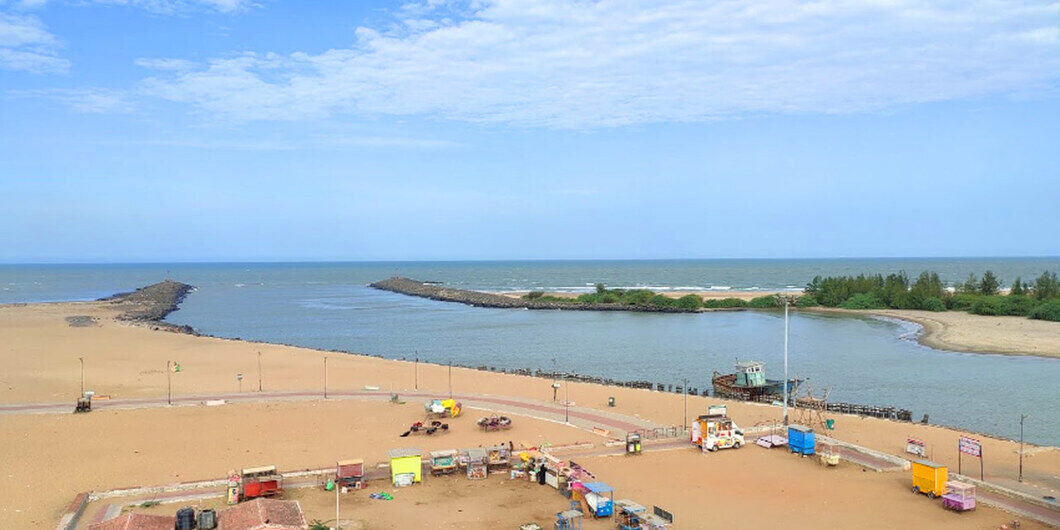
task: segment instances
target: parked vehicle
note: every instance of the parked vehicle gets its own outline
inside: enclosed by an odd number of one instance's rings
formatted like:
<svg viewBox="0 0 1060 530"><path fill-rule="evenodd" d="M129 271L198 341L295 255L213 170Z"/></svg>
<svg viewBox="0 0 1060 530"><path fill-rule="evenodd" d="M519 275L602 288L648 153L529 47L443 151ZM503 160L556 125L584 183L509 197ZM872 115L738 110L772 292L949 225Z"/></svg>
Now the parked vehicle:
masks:
<svg viewBox="0 0 1060 530"><path fill-rule="evenodd" d="M739 449L745 442L743 432L733 420L724 414L709 414L700 416L692 423L691 442L705 451L714 451L725 448Z"/></svg>

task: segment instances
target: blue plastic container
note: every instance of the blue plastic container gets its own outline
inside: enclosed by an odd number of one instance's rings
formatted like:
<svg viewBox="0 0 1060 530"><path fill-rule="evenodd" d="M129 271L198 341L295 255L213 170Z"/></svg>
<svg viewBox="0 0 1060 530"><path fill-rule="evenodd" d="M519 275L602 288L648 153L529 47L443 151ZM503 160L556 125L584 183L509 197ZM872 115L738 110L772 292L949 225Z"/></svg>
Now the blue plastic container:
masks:
<svg viewBox="0 0 1060 530"><path fill-rule="evenodd" d="M792 453L804 455L813 455L815 452L815 435L813 429L799 425L790 425L788 431L788 445Z"/></svg>

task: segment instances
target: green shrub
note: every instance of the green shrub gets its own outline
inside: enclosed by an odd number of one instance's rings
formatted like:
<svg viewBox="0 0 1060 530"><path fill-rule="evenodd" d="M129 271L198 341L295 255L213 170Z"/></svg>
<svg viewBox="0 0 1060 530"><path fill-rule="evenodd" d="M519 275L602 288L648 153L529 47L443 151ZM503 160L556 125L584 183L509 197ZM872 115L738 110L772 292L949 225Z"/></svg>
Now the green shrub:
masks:
<svg viewBox="0 0 1060 530"><path fill-rule="evenodd" d="M974 303L980 298L980 295L968 293L959 293L948 298L947 301L948 308L954 310L969 310Z"/></svg>
<svg viewBox="0 0 1060 530"><path fill-rule="evenodd" d="M1011 295L1009 296L1000 297L1003 310L1003 314L1015 316L1027 316L1040 304L1031 297L1024 295Z"/></svg>
<svg viewBox="0 0 1060 530"><path fill-rule="evenodd" d="M969 309L969 312L980 315L1001 315L1005 314L1003 304L999 296L981 296L973 303Z"/></svg>
<svg viewBox="0 0 1060 530"><path fill-rule="evenodd" d="M648 304L653 306L660 307L667 307L674 306L677 300L660 294L655 294L648 300Z"/></svg>
<svg viewBox="0 0 1060 530"><path fill-rule="evenodd" d="M1029 318L1042 320L1055 321L1060 321L1060 300L1054 299L1041 304L1034 308L1029 314Z"/></svg>
<svg viewBox="0 0 1060 530"><path fill-rule="evenodd" d="M749 307L759 309L773 309L778 307L777 297L770 295L768 296L756 297L751 300L748 305Z"/></svg>
<svg viewBox="0 0 1060 530"><path fill-rule="evenodd" d="M855 294L839 305L839 307L846 309L882 309L886 307L882 300L873 295L861 293L863 294Z"/></svg>
<svg viewBox="0 0 1060 530"><path fill-rule="evenodd" d="M542 297L545 293L543 291L531 291L525 295L526 300L527 299L532 300Z"/></svg>
<svg viewBox="0 0 1060 530"><path fill-rule="evenodd" d="M745 300L737 298L729 297L730 298L716 299L709 299L703 302L703 306L709 308L726 308L747 307L749 303Z"/></svg>
<svg viewBox="0 0 1060 530"><path fill-rule="evenodd" d="M813 296L809 295L804 295L799 297L798 297L795 306L802 308L815 307L819 305L817 301Z"/></svg>
<svg viewBox="0 0 1060 530"><path fill-rule="evenodd" d="M946 311L946 306L940 298L934 297L927 297L921 304L921 309L929 311L940 312Z"/></svg>
<svg viewBox="0 0 1060 530"><path fill-rule="evenodd" d="M697 310L703 306L703 301L699 296L692 294L688 294L677 299L675 303L676 307L688 310Z"/></svg>

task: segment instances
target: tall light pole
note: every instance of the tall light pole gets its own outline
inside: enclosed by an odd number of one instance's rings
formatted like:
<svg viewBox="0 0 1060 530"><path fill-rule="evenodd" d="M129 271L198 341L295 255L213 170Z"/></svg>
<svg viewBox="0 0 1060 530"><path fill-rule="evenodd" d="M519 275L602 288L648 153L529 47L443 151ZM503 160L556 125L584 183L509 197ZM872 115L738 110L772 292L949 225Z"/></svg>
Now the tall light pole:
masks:
<svg viewBox="0 0 1060 530"><path fill-rule="evenodd" d="M325 356L323 360L323 365L324 369L323 376L323 395L324 399L327 399L327 357Z"/></svg>
<svg viewBox="0 0 1060 530"><path fill-rule="evenodd" d="M687 430L687 404L688 390L687 386L689 381L687 378L682 378L682 385L683 383L682 389L684 393L684 405L683 422L683 426L684 430Z"/></svg>
<svg viewBox="0 0 1060 530"><path fill-rule="evenodd" d="M80 383L81 397L84 397L84 391L85 393L84 384L84 361L83 357L79 357L80 365Z"/></svg>
<svg viewBox="0 0 1060 530"><path fill-rule="evenodd" d="M553 401L555 402L557 398L556 393L557 395L558 385L557 386L558 381L556 375L557 375L556 364L556 358L553 357L552 360L553 371L552 369L553 381L552 387L553 389Z"/></svg>
<svg viewBox="0 0 1060 530"><path fill-rule="evenodd" d="M783 415L783 422L786 427L789 421L788 414L788 397L789 393L788 362L788 340L789 342L788 303L785 298L784 305L784 378Z"/></svg>
<svg viewBox="0 0 1060 530"><path fill-rule="evenodd" d="M258 391L262 393L262 362L261 353L262 352L258 351L258 378L259 386Z"/></svg>
<svg viewBox="0 0 1060 530"><path fill-rule="evenodd" d="M453 398L452 385L452 360L450 360L448 364L448 377L449 395L450 400Z"/></svg>
<svg viewBox="0 0 1060 530"><path fill-rule="evenodd" d="M414 363L414 386L417 391L418 389L418 351L415 351L416 355Z"/></svg>
<svg viewBox="0 0 1060 530"><path fill-rule="evenodd" d="M1019 474L1018 481L1022 483L1023 467L1023 433L1024 421L1028 416L1025 414L1021 414L1020 421L1020 439L1019 462Z"/></svg>
<svg viewBox="0 0 1060 530"><path fill-rule="evenodd" d="M167 405L171 405L171 383L172 365L172 361L167 360L167 366L166 370L167 374Z"/></svg>
<svg viewBox="0 0 1060 530"><path fill-rule="evenodd" d="M569 423L569 383L564 375L564 384L563 384L565 391L565 423Z"/></svg>

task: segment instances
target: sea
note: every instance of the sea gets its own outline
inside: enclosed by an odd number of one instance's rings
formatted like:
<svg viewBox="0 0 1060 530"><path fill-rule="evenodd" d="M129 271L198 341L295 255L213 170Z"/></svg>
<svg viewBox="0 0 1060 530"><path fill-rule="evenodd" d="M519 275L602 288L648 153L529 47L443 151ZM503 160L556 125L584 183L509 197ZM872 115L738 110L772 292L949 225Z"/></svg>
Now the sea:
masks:
<svg viewBox="0 0 1060 530"><path fill-rule="evenodd" d="M455 365L565 371L620 380L638 380L708 389L713 371L729 373L737 360L765 361L767 377L782 378L784 325L782 312L760 311L670 314L477 308L370 289L367 283L399 275L460 288L495 291L524 290L590 291L597 282L612 287L640 287L658 290L799 290L816 275L905 272L914 278L922 270L936 271L950 284L990 269L1007 284L1015 278L1032 279L1046 270L1060 271L1060 257L1038 258L969 258L867 259L416 262L74 264L0 265L0 303L91 300L170 278L194 285L195 289L167 320L212 335ZM1020 432L1020 414L1027 414L1023 438L1032 443L1060 446L1060 359L946 352L918 344L919 325L891 319L794 313L790 317L790 375L806 380L804 387L831 400L910 409L918 421L926 414L931 422L1016 439Z"/></svg>

